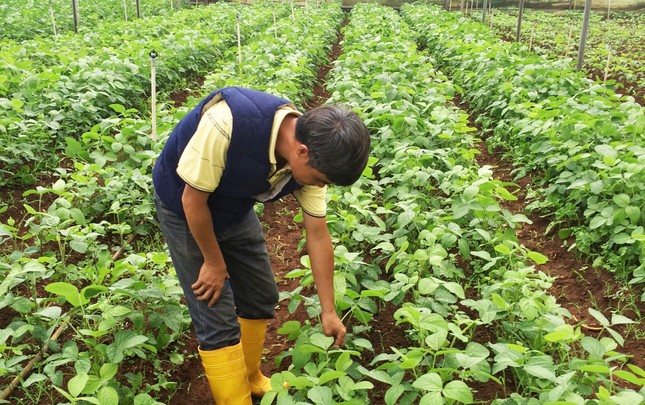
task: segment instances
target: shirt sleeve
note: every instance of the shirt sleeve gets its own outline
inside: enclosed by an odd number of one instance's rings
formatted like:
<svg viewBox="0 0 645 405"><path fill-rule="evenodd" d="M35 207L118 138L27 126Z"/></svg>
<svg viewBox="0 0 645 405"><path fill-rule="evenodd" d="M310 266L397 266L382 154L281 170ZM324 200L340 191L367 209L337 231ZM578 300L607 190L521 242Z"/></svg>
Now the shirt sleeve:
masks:
<svg viewBox="0 0 645 405"><path fill-rule="evenodd" d="M226 164L226 156L230 143L232 128L232 115L230 109L225 101L220 101L204 112L195 133L188 143L178 162L177 173L185 182L195 189L206 192L213 192L219 184Z"/></svg>
<svg viewBox="0 0 645 405"><path fill-rule="evenodd" d="M305 213L315 217L325 217L327 208L326 199L326 191L327 187L322 187L306 185L294 192L294 196Z"/></svg>

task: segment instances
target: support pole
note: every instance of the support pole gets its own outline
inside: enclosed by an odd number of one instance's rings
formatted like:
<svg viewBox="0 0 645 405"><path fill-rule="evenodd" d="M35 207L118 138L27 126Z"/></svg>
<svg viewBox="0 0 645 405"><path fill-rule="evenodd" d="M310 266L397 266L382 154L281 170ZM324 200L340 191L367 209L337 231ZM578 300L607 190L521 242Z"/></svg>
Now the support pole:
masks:
<svg viewBox="0 0 645 405"><path fill-rule="evenodd" d="M158 55L156 51L152 50L149 54L151 59L150 61L151 67L151 107L152 129L151 136L153 141L157 141L156 120L156 59Z"/></svg>
<svg viewBox="0 0 645 405"><path fill-rule="evenodd" d="M78 24L77 7L76 0L72 0L73 22L74 20L74 33L78 33Z"/></svg>
<svg viewBox="0 0 645 405"><path fill-rule="evenodd" d="M583 65L585 47L590 15L591 6L592 0L586 0L585 5L583 26L582 29L577 66L578 70L581 70Z"/></svg>
<svg viewBox="0 0 645 405"><path fill-rule="evenodd" d="M482 11L482 23L484 23L486 22L487 6L487 0L483 0Z"/></svg>
<svg viewBox="0 0 645 405"><path fill-rule="evenodd" d="M524 7L525 0L520 0L518 17L516 35L516 42L520 42L521 32L521 26L523 17Z"/></svg>
<svg viewBox="0 0 645 405"><path fill-rule="evenodd" d="M242 62L241 45L241 38L240 21L240 17L238 12L236 15L237 35L238 55L238 63L240 69L241 67Z"/></svg>
<svg viewBox="0 0 645 405"><path fill-rule="evenodd" d="M275 6L273 4L272 7L273 20L274 32L274 36L277 40L277 22L275 10Z"/></svg>
<svg viewBox="0 0 645 405"><path fill-rule="evenodd" d="M612 50L611 46L608 46L608 53L607 57L605 70L604 75L603 84L606 84L608 77L609 73L610 63L611 58Z"/></svg>
<svg viewBox="0 0 645 405"><path fill-rule="evenodd" d="M141 18L140 7L140 0L136 0L136 12L137 18Z"/></svg>
<svg viewBox="0 0 645 405"><path fill-rule="evenodd" d="M57 31L55 22L55 18L53 8L52 0L49 0L49 7L50 15L52 23L53 33L54 36L57 36Z"/></svg>

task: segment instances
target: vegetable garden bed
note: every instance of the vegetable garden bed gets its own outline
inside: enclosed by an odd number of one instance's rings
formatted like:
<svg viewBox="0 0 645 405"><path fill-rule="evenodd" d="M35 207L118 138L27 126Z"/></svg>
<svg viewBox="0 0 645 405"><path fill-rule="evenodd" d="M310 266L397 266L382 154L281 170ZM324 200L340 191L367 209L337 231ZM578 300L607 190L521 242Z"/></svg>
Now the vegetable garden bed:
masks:
<svg viewBox="0 0 645 405"><path fill-rule="evenodd" d="M633 166L638 163L638 106L617 104L609 90L587 85L575 75L561 78L574 90L594 94L577 100L577 114L590 99L598 114L610 113L612 125L633 137L625 148L620 143L626 137L585 141L595 146L582 155L565 152L543 163L500 129L530 126L521 114L550 94L568 87L553 85L533 96L530 89L487 86L475 79L481 65L491 72L510 70L508 65L496 68L502 54L518 66L538 67L537 60L522 52L529 62L479 36L478 28L454 19L427 5L405 6L401 15L383 6L360 4L345 16L337 3L292 8L258 4L247 7L219 4L176 13L183 26L215 16L230 22L243 9L246 33L238 50L233 30L213 33L218 52L199 61L180 57L174 62L201 79L181 92L184 103L173 107L167 94L185 81L169 65L158 120L159 141L150 138L150 123L143 109L147 104L145 62L139 58L140 73L123 80L141 88L139 98L125 105L112 100L94 119L78 121L80 131L68 127L57 142L45 135L39 155L65 156L45 177L27 163L36 185L24 189L11 179L4 180L0 208L0 386L5 387L44 344L44 357L8 399L13 403L187 404L211 403L178 285L158 233L150 196L152 162L173 126L202 95L225 85L250 85L291 99L306 109L326 101L346 103L361 114L373 133L373 154L364 177L352 187L330 189L328 221L336 249L336 303L348 328L348 346L334 349L317 322L320 306L312 284L306 251L298 250L302 233L294 200L257 207L265 225L268 247L282 296L276 318L269 326L264 373L271 374L274 390L260 402L329 404L482 403L638 403L645 399L640 298L616 283L609 272L575 255L550 235L572 228L577 234L597 228L594 214L574 226L561 217L551 226L538 216L548 204L526 212L524 200L534 185L567 182L549 167L560 164L572 174L597 155L620 171L617 156ZM588 251L603 265L622 259L624 279L641 289L637 250L642 216L633 219L627 207L637 207L642 194L619 183L618 197L605 200L626 212L624 227L615 232L606 219L602 226L615 236L629 228L633 244L614 240L606 252ZM15 89L3 93L5 151L22 148L17 134L22 94ZM18 72L51 72L30 59ZM168 47L180 30L160 33L157 42ZM512 147L516 167L500 159L500 151ZM538 66L542 76L556 77L551 66ZM41 55L53 61L66 58L58 51ZM4 164L5 174L28 169ZM528 97L520 107L513 104L515 94ZM591 133L591 128L574 126L572 132ZM609 157L605 142L620 153ZM551 176L532 177L542 168ZM460 35L456 51L450 35ZM492 153L480 141L486 136ZM27 81L17 73L15 83ZM589 198L580 187L575 193Z"/></svg>

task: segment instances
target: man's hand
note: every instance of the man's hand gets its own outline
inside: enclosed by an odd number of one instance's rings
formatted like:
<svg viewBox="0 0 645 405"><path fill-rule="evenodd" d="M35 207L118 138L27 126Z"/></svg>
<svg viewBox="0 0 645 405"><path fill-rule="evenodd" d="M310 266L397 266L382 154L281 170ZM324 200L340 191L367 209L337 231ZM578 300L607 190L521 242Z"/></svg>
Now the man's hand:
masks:
<svg viewBox="0 0 645 405"><path fill-rule="evenodd" d="M323 315L321 320L323 329L325 335L329 337L335 337L334 345L338 347L343 347L345 344L346 329L342 322L339 318L336 313L326 315L328 316Z"/></svg>
<svg viewBox="0 0 645 405"><path fill-rule="evenodd" d="M225 267L222 269L204 263L201 268L197 281L191 286L198 300L207 301L209 306L213 306L219 298L224 287L225 280L229 278L228 274Z"/></svg>

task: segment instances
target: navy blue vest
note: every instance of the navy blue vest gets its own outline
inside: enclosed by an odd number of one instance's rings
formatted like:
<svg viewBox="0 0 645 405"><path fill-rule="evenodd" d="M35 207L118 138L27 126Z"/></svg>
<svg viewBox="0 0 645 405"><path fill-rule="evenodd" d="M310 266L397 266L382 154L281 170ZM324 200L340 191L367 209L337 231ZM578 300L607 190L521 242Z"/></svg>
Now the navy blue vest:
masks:
<svg viewBox="0 0 645 405"><path fill-rule="evenodd" d="M270 190L270 184L267 180L270 175L271 167L268 156L271 131L276 110L283 105L290 104L287 100L265 93L254 90L236 87L215 90L203 100L180 121L169 137L153 169L153 181L156 192L164 203L174 212L184 217L181 199L185 184L176 171L179 158L198 127L203 106L220 93L231 110L233 120L231 141L227 154L227 163L218 187L209 197L208 202L213 218L213 223L216 230L226 229L240 220L251 210L255 202L252 197ZM292 178L273 201L302 187Z"/></svg>

